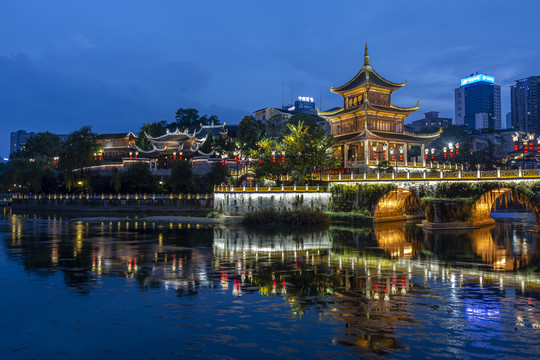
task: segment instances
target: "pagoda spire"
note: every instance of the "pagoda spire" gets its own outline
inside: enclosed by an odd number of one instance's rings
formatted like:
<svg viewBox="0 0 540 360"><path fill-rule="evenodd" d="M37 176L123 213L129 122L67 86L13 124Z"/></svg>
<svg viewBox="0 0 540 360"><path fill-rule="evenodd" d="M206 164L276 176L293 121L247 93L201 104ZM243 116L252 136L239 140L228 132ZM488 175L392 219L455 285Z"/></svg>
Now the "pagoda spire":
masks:
<svg viewBox="0 0 540 360"><path fill-rule="evenodd" d="M367 41L365 44L364 64L364 66L370 65L369 64L369 59L368 50Z"/></svg>

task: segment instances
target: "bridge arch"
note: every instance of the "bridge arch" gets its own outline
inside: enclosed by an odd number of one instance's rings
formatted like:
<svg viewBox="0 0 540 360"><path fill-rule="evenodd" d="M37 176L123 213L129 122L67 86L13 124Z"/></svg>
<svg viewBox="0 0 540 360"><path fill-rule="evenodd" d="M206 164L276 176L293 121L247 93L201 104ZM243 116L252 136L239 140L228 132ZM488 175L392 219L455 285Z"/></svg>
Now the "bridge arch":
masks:
<svg viewBox="0 0 540 360"><path fill-rule="evenodd" d="M399 188L390 191L380 198L375 207L373 217L374 222L394 221L407 219L408 216L417 216L423 214L419 198L412 192L405 189Z"/></svg>
<svg viewBox="0 0 540 360"><path fill-rule="evenodd" d="M490 217L492 208L499 202L512 203L516 202L524 206L528 210L534 211L536 223L540 217L540 207L521 191L511 188L495 188L484 193L477 199L471 207L471 211L469 219L470 222L481 223L492 223L495 221Z"/></svg>

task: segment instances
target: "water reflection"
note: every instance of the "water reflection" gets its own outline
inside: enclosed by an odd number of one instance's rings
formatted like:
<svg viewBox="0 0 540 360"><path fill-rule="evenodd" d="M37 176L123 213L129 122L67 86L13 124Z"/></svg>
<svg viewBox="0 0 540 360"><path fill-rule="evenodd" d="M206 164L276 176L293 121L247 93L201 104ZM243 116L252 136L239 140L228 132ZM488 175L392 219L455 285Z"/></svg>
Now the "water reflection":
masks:
<svg viewBox="0 0 540 360"><path fill-rule="evenodd" d="M540 276L532 272L507 272L499 270L526 269L538 264L539 249L537 235L526 230L527 222L508 221L468 232L434 233L422 230L413 223L380 223L368 228L332 227L328 230L305 233L285 231L273 234L249 232L244 229L189 227L176 224L122 220L92 222L72 221L57 217L45 218L8 215L0 223L7 256L22 265L25 271L43 278L61 274L66 285L80 295L92 294L109 283L126 291L123 284L135 284L138 292L158 291L154 300L160 303L160 291L172 292L202 313L209 312L216 316L225 310L222 300L230 297L251 305L244 309L242 316L252 316L269 310L260 299L282 299L293 325L291 329L273 325L264 331L280 329L279 341L299 341L290 333L296 325L323 344L327 341L340 346L340 350L363 356L376 356L399 353L424 357L442 346L449 352L460 350L476 354L485 341L515 341L517 328L527 329L518 334L529 349L540 351L534 339L538 336ZM474 345L466 338L486 329L494 333ZM519 346L505 353L512 356L523 349Z"/></svg>

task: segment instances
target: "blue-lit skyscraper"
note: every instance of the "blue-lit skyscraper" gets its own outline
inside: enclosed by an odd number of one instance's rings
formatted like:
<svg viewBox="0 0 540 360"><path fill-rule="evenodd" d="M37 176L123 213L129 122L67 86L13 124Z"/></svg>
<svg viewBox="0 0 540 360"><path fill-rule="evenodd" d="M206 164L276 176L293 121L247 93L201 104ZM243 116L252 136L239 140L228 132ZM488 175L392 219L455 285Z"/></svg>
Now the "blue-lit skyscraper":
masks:
<svg viewBox="0 0 540 360"><path fill-rule="evenodd" d="M464 125L470 130L486 128L495 129L501 129L501 105L500 86L494 84L494 77L483 74L475 74L461 80L461 86L455 89L455 111L456 125Z"/></svg>

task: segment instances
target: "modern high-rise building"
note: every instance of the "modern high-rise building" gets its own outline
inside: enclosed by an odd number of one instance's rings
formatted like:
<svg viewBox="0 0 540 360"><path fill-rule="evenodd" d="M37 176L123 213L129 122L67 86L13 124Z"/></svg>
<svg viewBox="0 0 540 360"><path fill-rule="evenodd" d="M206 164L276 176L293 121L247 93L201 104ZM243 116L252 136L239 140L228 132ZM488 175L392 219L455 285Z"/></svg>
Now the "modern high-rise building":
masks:
<svg viewBox="0 0 540 360"><path fill-rule="evenodd" d="M527 132L533 132L540 135L540 76L532 76L524 79L516 80L516 84L510 87L511 89L511 101L512 127Z"/></svg>
<svg viewBox="0 0 540 360"><path fill-rule="evenodd" d="M461 86L455 89L455 111L456 125L465 125L468 130L479 129L478 125L484 128L497 129L501 129L501 105L500 86L494 83L494 77L483 74L472 75L461 80Z"/></svg>
<svg viewBox="0 0 540 360"><path fill-rule="evenodd" d="M10 153L13 153L19 150L24 149L25 144L28 139L36 134L35 132L27 132L24 130L17 130L19 131L11 132L11 136Z"/></svg>

